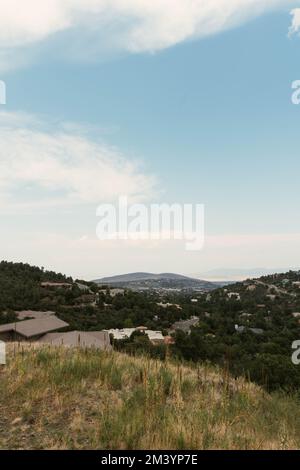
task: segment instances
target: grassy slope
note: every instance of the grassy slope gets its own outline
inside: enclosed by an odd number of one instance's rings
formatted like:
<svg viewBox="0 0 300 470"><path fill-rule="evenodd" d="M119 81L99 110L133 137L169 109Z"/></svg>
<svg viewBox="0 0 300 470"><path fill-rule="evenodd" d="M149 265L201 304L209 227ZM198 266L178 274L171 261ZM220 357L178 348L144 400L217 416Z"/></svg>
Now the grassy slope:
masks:
<svg viewBox="0 0 300 470"><path fill-rule="evenodd" d="M241 379L233 380L225 373L209 367L192 368L167 364L141 358L133 358L117 353L99 353L92 351L71 351L56 349L18 350L18 346L10 346L7 366L0 371L0 448L51 449L211 449L259 449L300 448L300 408L296 401L290 398L267 394L258 387Z"/></svg>

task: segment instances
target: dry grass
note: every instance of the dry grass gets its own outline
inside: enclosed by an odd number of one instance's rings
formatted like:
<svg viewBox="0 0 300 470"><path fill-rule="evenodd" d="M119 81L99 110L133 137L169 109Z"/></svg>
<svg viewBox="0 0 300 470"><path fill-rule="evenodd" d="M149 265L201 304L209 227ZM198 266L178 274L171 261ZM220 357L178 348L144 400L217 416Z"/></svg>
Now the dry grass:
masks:
<svg viewBox="0 0 300 470"><path fill-rule="evenodd" d="M193 368L141 358L133 358L117 353L101 353L94 351L79 351L45 347L36 349L11 345L9 349L7 366L0 371L0 449L294 449L300 447L300 409L296 399L266 394L262 389L241 379L235 380L230 378L227 373L208 367Z"/></svg>

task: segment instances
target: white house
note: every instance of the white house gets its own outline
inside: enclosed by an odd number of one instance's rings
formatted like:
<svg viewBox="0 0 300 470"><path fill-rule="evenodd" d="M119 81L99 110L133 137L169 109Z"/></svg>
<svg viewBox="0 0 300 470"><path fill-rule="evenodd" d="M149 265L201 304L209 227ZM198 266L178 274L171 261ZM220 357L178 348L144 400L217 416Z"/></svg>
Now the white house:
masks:
<svg viewBox="0 0 300 470"><path fill-rule="evenodd" d="M227 295L229 299L231 299L240 300L241 298L239 293L233 292L229 292Z"/></svg>
<svg viewBox="0 0 300 470"><path fill-rule="evenodd" d="M131 334L135 331L135 328L126 328L122 329L113 329L107 330L110 336L111 335L112 335L114 339L119 340L130 338Z"/></svg>
<svg viewBox="0 0 300 470"><path fill-rule="evenodd" d="M143 328L138 327L138 328L113 329L107 330L109 335L112 335L115 340L121 340L130 338L133 332L138 331L144 331L145 333L148 337L151 342L155 343L159 343L164 341L164 338L161 332L162 331L157 331L149 330L145 328L141 329Z"/></svg>
<svg viewBox="0 0 300 470"><path fill-rule="evenodd" d="M170 303L166 302L168 303L159 302L158 304L157 302L157 306L164 308L174 307L180 310L182 310L182 307L178 304Z"/></svg>
<svg viewBox="0 0 300 470"><path fill-rule="evenodd" d="M164 337L161 332L161 331L146 330L145 333L148 337L151 342L155 344L158 343L163 343L164 341Z"/></svg>

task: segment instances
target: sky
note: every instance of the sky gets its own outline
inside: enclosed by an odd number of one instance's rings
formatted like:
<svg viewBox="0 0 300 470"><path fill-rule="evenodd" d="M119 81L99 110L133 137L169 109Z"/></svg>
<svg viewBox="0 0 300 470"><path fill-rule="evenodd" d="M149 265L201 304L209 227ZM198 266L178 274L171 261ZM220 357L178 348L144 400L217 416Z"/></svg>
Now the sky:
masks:
<svg viewBox="0 0 300 470"><path fill-rule="evenodd" d="M28 0L21 5L15 0L0 0L0 78L6 85L6 105L0 105L0 208L1 214L0 259L27 262L86 279L134 271L173 272L196 276L215 270L268 268L272 270L300 267L299 156L300 105L292 104L292 83L300 78L300 1L292 0ZM202 251L187 251L181 240L99 240L96 234L97 220L96 211L99 204L116 202L120 195L127 195L131 202L149 204L154 203L205 204L205 242Z"/></svg>

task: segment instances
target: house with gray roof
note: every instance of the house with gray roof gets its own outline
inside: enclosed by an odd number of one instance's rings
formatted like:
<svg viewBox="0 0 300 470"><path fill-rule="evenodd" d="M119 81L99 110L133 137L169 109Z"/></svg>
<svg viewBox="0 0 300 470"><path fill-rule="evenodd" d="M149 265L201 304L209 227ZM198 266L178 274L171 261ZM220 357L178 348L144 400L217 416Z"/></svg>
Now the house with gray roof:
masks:
<svg viewBox="0 0 300 470"><path fill-rule="evenodd" d="M70 332L61 332L49 333L41 337L38 341L38 343L51 345L52 346L63 346L67 347L88 348L93 348L108 351L112 349L110 342L109 332L105 331L72 331Z"/></svg>
<svg viewBox="0 0 300 470"><path fill-rule="evenodd" d="M7 341L34 341L47 333L57 331L69 326L68 323L64 322L54 315L47 315L41 318L36 318L28 320L20 321L4 325L0 325L0 340Z"/></svg>
<svg viewBox="0 0 300 470"><path fill-rule="evenodd" d="M259 328L249 328L245 326L241 326L235 325L235 329L237 333L242 333L250 331L251 332L256 335L262 335L264 334L264 330Z"/></svg>
<svg viewBox="0 0 300 470"><path fill-rule="evenodd" d="M175 332L173 331L180 330L186 332L184 333L189 333L191 332L191 328L197 326L199 322L199 318L195 316L194 316L187 320L181 320L176 322L172 325L170 329L170 333Z"/></svg>

